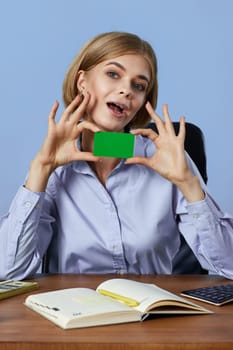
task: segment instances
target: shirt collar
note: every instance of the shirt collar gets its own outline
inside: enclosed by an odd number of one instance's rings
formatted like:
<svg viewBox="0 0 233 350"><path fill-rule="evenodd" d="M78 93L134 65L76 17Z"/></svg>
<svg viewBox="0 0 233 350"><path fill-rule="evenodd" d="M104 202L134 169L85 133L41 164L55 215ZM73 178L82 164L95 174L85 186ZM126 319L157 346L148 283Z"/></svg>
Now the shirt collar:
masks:
<svg viewBox="0 0 233 350"><path fill-rule="evenodd" d="M144 138L140 135L135 137L134 154L136 156L146 156L146 147L148 139ZM75 171L80 173L92 175L94 174L93 171L86 161L76 161L72 163L72 167L74 170ZM123 158L119 164L118 164L114 170L116 170L122 168L124 165L125 167L125 161ZM79 139L78 141L78 147L80 146Z"/></svg>

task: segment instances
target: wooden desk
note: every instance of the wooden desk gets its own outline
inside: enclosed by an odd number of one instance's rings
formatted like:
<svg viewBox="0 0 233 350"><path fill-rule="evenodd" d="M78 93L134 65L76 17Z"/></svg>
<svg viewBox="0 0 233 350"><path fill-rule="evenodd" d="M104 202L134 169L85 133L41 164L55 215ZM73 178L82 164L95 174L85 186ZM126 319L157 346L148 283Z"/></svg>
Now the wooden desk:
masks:
<svg viewBox="0 0 233 350"><path fill-rule="evenodd" d="M0 301L0 350L36 350L40 349L47 350L72 350L76 349L87 350L98 349L105 350L131 350L172 349L186 350L203 349L207 350L224 349L233 349L233 303L220 307L216 307L206 304L204 305L214 311L214 314L189 316L168 316L164 317L158 316L153 319L148 319L141 323L132 323L80 329L63 330L44 318L24 306L23 303L28 293ZM161 287L178 294L183 290L196 287L227 283L231 282L221 277L202 275L173 275L169 276L165 275L152 276L145 275L141 276L124 276L128 278L132 278L147 283L154 283ZM40 285L39 292L72 287L81 287L96 288L99 283L108 278L117 277L110 275L98 276L78 275L52 275L45 277L41 277L37 279Z"/></svg>

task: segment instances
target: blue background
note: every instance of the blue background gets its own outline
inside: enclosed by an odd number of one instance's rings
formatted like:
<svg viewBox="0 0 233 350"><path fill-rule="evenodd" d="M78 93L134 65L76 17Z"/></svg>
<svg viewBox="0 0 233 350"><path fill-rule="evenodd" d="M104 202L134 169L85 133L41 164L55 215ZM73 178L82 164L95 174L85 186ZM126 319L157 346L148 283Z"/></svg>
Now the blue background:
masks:
<svg viewBox="0 0 233 350"><path fill-rule="evenodd" d="M61 103L61 87L68 65L84 43L98 33L115 30L128 31L138 34L151 43L157 53L159 66L159 100L157 111L161 116L161 105L168 102L173 120L178 120L181 115L185 115L188 121L197 124L205 134L208 164L209 186L211 192L224 210L233 213L233 191L232 187L233 173L232 137L233 121L232 109L233 93L233 38L233 0L119 0L115 1L107 0L39 0L0 0L0 95L1 101L0 114L1 118L0 139L1 172L0 191L0 214L6 212L17 189L23 182L31 161L43 141L47 128L47 115L53 103L57 98Z"/></svg>

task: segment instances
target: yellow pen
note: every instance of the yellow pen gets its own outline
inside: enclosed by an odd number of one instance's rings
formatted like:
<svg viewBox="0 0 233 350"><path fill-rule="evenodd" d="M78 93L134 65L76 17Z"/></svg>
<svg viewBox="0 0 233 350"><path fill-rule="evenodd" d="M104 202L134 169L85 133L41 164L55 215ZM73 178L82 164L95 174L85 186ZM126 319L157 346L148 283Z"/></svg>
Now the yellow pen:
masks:
<svg viewBox="0 0 233 350"><path fill-rule="evenodd" d="M136 300L111 292L108 291L103 289L98 289L98 292L102 295L107 296L120 301L131 307L135 307L139 305L141 303Z"/></svg>

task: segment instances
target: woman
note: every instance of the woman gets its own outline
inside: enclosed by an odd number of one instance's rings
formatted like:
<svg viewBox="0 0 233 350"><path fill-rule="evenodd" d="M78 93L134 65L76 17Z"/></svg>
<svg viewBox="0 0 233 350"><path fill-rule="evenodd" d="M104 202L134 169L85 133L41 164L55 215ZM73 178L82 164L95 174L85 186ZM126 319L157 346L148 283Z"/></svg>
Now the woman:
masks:
<svg viewBox="0 0 233 350"><path fill-rule="evenodd" d="M66 108L59 121L55 123L55 118L59 105L56 101L49 115L48 132L42 147L31 163L30 170L24 186L20 187L11 205L8 215L2 218L0 228L1 241L0 262L0 278L23 279L39 271L44 254L48 251L50 272L69 273L171 273L173 259L179 248L181 232L197 257L202 266L210 272L233 278L233 270L231 259L233 244L233 219L222 212L210 196L195 166L184 151L185 124L184 116L180 120L180 129L177 137L174 132L167 105L163 106L164 122L154 111L157 100L157 66L156 57L150 45L135 35L121 32L112 32L99 35L87 43L71 64L64 81L63 90L63 97ZM92 152L94 135L97 131L126 132L130 129L136 138L134 158L124 159L94 156ZM155 121L160 134L148 129L143 128L151 118Z"/></svg>

